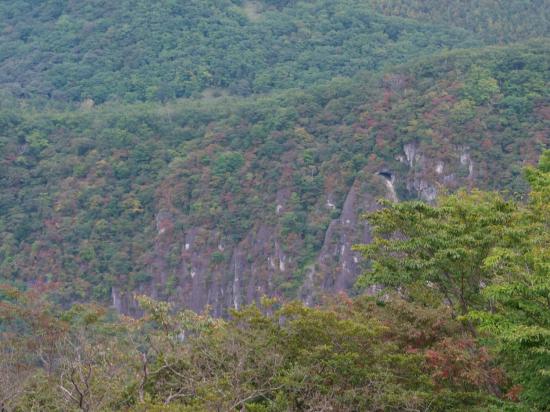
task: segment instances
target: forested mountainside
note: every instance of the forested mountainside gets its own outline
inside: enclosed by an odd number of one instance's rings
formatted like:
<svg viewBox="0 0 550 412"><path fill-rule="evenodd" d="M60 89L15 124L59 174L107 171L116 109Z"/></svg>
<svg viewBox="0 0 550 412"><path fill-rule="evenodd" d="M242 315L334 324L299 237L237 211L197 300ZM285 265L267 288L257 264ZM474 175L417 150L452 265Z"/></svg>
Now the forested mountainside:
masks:
<svg viewBox="0 0 550 412"><path fill-rule="evenodd" d="M236 411L550 411L549 225L550 49L548 0L302 0L12 0L0 2L0 411Z"/></svg>
<svg viewBox="0 0 550 412"><path fill-rule="evenodd" d="M377 207L377 198L434 200L439 193L465 186L525 192L521 167L534 162L548 142L548 57L547 24L532 24L545 18L545 2L454 2L342 1L256 2L226 1L84 2L19 0L0 4L0 77L1 229L0 272L2 279L26 284L41 280L62 282L64 303L90 299L112 303L119 311L134 313L136 302L130 297L135 290L198 310L209 304L217 315L255 300L264 294L299 298L312 303L323 291L349 291L361 269L358 255L351 250L354 243L369 240L369 229L358 216Z"/></svg>
<svg viewBox="0 0 550 412"><path fill-rule="evenodd" d="M362 70L373 70L404 61L413 56L429 55L446 49L472 47L484 44L547 35L549 5L544 1L530 1L426 2L323 0L295 2L222 0L165 1L117 1L93 0L82 2L59 0L38 1L18 0L0 3L0 85L4 93L20 98L41 98L61 102L82 102L90 99L97 103L109 100L140 101L161 101L188 96L220 94L246 95L293 87L305 87L338 75L350 76Z"/></svg>
<svg viewBox="0 0 550 412"><path fill-rule="evenodd" d="M273 96L180 102L166 104L109 105L69 112L3 109L1 146L2 274L5 279L28 282L39 279L64 282L67 302L91 297L105 302L112 298L121 311L130 311L123 292L140 291L199 310L209 303L219 315L228 307L238 307L265 294L311 299L322 290L348 290L361 270L351 245L370 236L357 216L375 207L378 197L422 198L431 202L441 190L470 186L525 192L521 171L523 164L535 162L542 148L548 144L548 45L542 41L514 46L452 52L394 69L384 74L366 73L350 79L339 79L306 91L287 91ZM395 196L385 185L391 182Z"/></svg>
<svg viewBox="0 0 550 412"><path fill-rule="evenodd" d="M174 98L228 94L240 96L296 87L306 87L339 75L351 76L363 70L377 70L413 57L426 56L445 50L524 40L548 35L549 6L547 0L415 1L383 0L317 0L295 1L201 0L110 1L102 0L73 1L63 0L13 0L0 3L0 89L4 96L60 103L119 101L167 101Z"/></svg>
<svg viewBox="0 0 550 412"><path fill-rule="evenodd" d="M371 3L376 11L385 15L406 17L421 21L429 21L435 23L464 28L480 35L488 42L505 42L523 40L527 38L548 36L550 28L548 24L550 17L549 4L547 0L519 1L485 0L478 1L474 0L455 1L451 0L372 0Z"/></svg>
<svg viewBox="0 0 550 412"><path fill-rule="evenodd" d="M159 101L195 95L201 92L245 95L292 87L303 87L340 75L350 76L363 69L378 69L389 63L399 63L414 55L428 55L440 50L482 44L473 35L463 30L393 18L372 13L369 2L319 0L310 2L299 2L291 7L283 7L275 2L258 3L227 0L157 1L112 1L96 0L83 2L63 1L18 1L3 2L0 6L0 68L2 88L17 97L42 97L63 101L83 101L90 98L97 103L112 99L130 101Z"/></svg>

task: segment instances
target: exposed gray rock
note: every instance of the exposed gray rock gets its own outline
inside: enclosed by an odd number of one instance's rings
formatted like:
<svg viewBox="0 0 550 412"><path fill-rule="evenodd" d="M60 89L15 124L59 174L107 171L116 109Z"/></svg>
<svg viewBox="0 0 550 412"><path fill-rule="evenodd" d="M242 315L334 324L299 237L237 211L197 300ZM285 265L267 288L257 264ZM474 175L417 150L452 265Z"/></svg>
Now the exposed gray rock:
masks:
<svg viewBox="0 0 550 412"><path fill-rule="evenodd" d="M157 212L153 228L154 247L142 260L152 277L150 284L140 285L136 293L172 301L175 305L202 312L208 306L212 315L224 316L229 308L240 308L244 305L258 301L263 296L283 296L284 286L296 281L296 272L303 274L297 296L309 305L315 304L323 293L349 291L362 271L360 255L352 249L354 244L371 242L369 223L361 219L361 214L379 207L377 199L383 196L394 202L398 201L398 190L407 189L412 196L431 202L435 201L440 186L453 189L474 180L477 168L466 147L457 146L452 153L428 156L416 143L404 144L402 155L396 156L396 162L374 171L367 168L359 174L347 192L340 206L336 195L332 192L323 193L318 201L317 214L328 216L341 209L340 215L329 223L322 246L314 262L300 268L295 263L301 246L300 242L287 245L288 239L281 235L276 216L284 213L292 191L285 187L278 189L274 199L274 221L257 223L237 245L229 239L225 239L219 231L199 226L180 232L175 231L177 217L173 211L166 207ZM140 313L132 293L113 288L112 293L113 307L119 312L136 315ZM380 287L373 285L369 293L377 293Z"/></svg>

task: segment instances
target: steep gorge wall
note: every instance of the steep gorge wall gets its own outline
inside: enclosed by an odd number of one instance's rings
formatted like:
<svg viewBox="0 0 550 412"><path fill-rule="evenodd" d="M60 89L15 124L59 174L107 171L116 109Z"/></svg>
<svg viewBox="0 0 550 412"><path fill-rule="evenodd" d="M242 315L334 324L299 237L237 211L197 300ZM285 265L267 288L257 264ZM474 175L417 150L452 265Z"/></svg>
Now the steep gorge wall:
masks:
<svg viewBox="0 0 550 412"><path fill-rule="evenodd" d="M426 156L420 145L408 143L394 161L377 168L367 167L355 179L349 188L340 209L334 203L332 193L323 193L318 202L319 212L333 215L336 210L340 210L337 218L331 220L325 233L321 248L317 251L314 260L300 266L298 256L301 240L282 236L279 226L266 221L258 223L236 244L229 242L219 231L198 226L182 232L175 231L176 216L168 210L158 210L156 215L154 248L143 258L152 275L152 281L133 292L171 301L177 306L202 312L207 306L213 315L224 316L229 308L238 308L257 301L263 296L289 297L288 289L292 283L297 290L290 295L313 305L323 293L350 291L362 269L361 256L351 248L356 243L367 243L371 240L369 225L362 217L363 212L372 211L379 207L377 200L382 197L396 202L400 196L433 202L439 191L473 185L476 175L476 164L466 147L456 147L440 156ZM117 288L112 289L113 306L122 313L137 314L139 310L131 292L122 292ZM277 191L272 213L278 215L284 213L290 192L283 188Z"/></svg>
<svg viewBox="0 0 550 412"><path fill-rule="evenodd" d="M199 311L208 305L217 316L267 295L302 299L313 306L324 292L349 291L364 263L352 250L352 244L369 241L368 225L359 218L362 212L377 208L376 199L386 196L390 200L422 199L432 203L441 192L475 186L518 193L528 190L521 173L525 165L535 163L541 151L549 145L548 52L546 42L438 54L433 58L401 66L387 74L363 73L351 79L339 78L315 88L252 97L175 101L162 105L99 105L66 112L35 113L16 106L0 114L0 280L28 286L38 282L59 284L59 303L68 306L78 301L109 301L122 313L139 313L133 294L145 294Z"/></svg>

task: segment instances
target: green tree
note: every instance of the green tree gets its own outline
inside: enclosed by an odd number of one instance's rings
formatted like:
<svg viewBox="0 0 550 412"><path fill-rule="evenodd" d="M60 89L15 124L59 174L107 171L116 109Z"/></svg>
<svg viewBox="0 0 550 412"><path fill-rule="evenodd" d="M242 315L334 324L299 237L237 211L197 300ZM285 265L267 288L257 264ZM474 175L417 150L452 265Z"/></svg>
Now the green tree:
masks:
<svg viewBox="0 0 550 412"><path fill-rule="evenodd" d="M493 273L482 265L493 249L498 244L507 225L512 221L516 207L513 203L505 200L497 194L474 191L470 193L461 190L458 194L439 197L437 204L433 206L417 201L394 204L389 202L384 202L387 207L366 215L369 222L373 227L374 237L372 244L355 246L355 249L362 252L364 257L371 261L371 267L359 280L360 285L382 284L388 286L398 287L420 282L439 289L455 312L464 315L471 307L475 307L481 303L479 292L482 287L490 281Z"/></svg>
<svg viewBox="0 0 550 412"><path fill-rule="evenodd" d="M475 66L471 68L462 91L464 95L467 99L470 99L478 104L483 104L488 102L495 94L499 92L499 88L497 80L491 76L490 70Z"/></svg>
<svg viewBox="0 0 550 412"><path fill-rule="evenodd" d="M550 151L546 151L541 158L539 167L527 169L526 176L531 186L530 200L527 206L518 211L514 224L507 226L503 234L502 244L493 250L484 262L484 269L491 272L495 281L483 291L491 310L470 312L470 318L478 321L482 330L490 332L494 336L496 347L511 375L522 388L520 398L525 399L535 410L547 410L550 403L550 316Z"/></svg>

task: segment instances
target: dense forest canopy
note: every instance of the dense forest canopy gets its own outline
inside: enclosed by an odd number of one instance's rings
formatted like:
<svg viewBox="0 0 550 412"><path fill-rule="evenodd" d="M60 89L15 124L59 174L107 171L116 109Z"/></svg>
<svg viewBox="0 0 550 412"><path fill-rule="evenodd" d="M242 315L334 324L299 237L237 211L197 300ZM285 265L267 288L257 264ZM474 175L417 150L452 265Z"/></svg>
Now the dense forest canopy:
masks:
<svg viewBox="0 0 550 412"><path fill-rule="evenodd" d="M366 69L372 70L404 61L413 56L429 55L447 49L473 47L487 44L547 35L548 5L544 0L532 1L427 2L423 1L352 1L252 2L238 0L178 1L116 1L92 0L84 2L61 0L34 1L19 0L0 3L0 90L20 98L42 98L65 102L80 102L91 99L98 103L108 100L141 101L164 101L174 98L196 96L202 92L245 95L292 87L305 87L338 75L349 76Z"/></svg>
<svg viewBox="0 0 550 412"><path fill-rule="evenodd" d="M459 1L445 0L371 0L375 10L385 15L406 17L424 21L464 28L480 35L488 42L501 43L522 40L529 38L548 36L550 28L548 24L550 13L547 0L513 0L509 1L495 0L465 0Z"/></svg>
<svg viewBox="0 0 550 412"><path fill-rule="evenodd" d="M220 231L221 239L229 244L241 241L257 222L267 218L296 251L297 268L306 267L322 244L329 222L342 209L347 187L357 176L395 160L405 144L413 140L423 147L426 154L449 151L452 146L467 146L483 168L479 173L478 184L488 188L525 191L521 170L523 160L536 161L540 148L547 144L548 48L542 41L513 47L495 47L476 52L454 52L395 69L394 74L374 76L368 73L349 79L340 79L307 91L290 91L267 97L227 98L217 101L186 101L159 106L154 104L114 105L72 112L3 110L3 134L0 138L3 161L0 202L3 218L0 268L5 279L27 281L46 278L68 282L68 301L88 297L106 301L112 286L134 288L152 279L145 252L154 246L158 211L170 211L176 235L170 247L169 271L176 271L181 261L177 255L185 240L177 235L197 225ZM282 186L292 194L284 214L273 214L273 205ZM215 266L231 259L228 251L210 250L210 265ZM336 210L324 210L321 193L332 190ZM296 295L300 280L290 278L284 287L289 296ZM403 79L396 93L384 79ZM396 185L401 198L410 197L405 186Z"/></svg>
<svg viewBox="0 0 550 412"><path fill-rule="evenodd" d="M429 25L373 14L368 3L351 1L328 1L300 2L293 7L273 8L265 4L258 19L247 17L244 2L231 0L153 1L98 1L75 2L54 0L37 3L25 1L5 2L0 6L0 17L3 27L0 31L1 88L18 97L43 97L56 100L80 102L90 98L97 102L115 99L129 101L161 101L195 95L210 88L218 92L245 95L292 87L303 87L340 75L348 76L365 69L378 69L386 64L404 61L409 56L433 53L440 50L482 43L464 30Z"/></svg>
<svg viewBox="0 0 550 412"><path fill-rule="evenodd" d="M50 410L55 411L317 411L322 410L549 411L550 341L549 159L550 121L550 5L547 0L119 0L12 0L0 2L0 411Z"/></svg>

